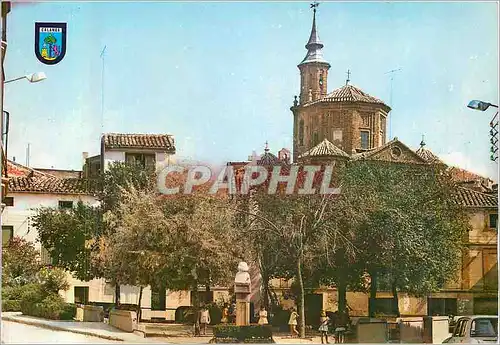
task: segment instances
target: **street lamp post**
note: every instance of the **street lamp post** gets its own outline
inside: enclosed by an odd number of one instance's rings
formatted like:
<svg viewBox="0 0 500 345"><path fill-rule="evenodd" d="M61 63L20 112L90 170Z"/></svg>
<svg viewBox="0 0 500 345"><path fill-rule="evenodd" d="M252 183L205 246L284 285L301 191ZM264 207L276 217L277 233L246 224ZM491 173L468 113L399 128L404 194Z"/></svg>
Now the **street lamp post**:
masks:
<svg viewBox="0 0 500 345"><path fill-rule="evenodd" d="M497 152L498 152L498 116L498 110L490 122L491 131L490 129L490 141L492 145L491 150L492 153L490 159L496 161L498 158ZM498 105L478 100L471 100L467 106L472 109L476 110L485 111L490 107L496 108L498 109ZM498 233L499 226L497 221L497 267L500 266L500 256L498 255L500 252L500 239ZM498 319L497 324L497 330L500 326L500 319ZM497 201L500 196L500 191L497 190Z"/></svg>
<svg viewBox="0 0 500 345"><path fill-rule="evenodd" d="M490 128L491 126L490 134L491 138L490 139L491 145L492 145L490 150L491 154L490 159L495 162L498 158L498 144L497 146L498 140L498 110L493 117L490 122ZM486 111L490 107L497 108L497 110L499 106L491 103L478 100L471 100L467 106L468 108L481 111Z"/></svg>
<svg viewBox="0 0 500 345"><path fill-rule="evenodd" d="M35 73L19 77L5 81L4 80L4 84L10 83L16 81L24 79L27 79L30 83L34 83L42 81L46 79L47 78L44 72L39 72Z"/></svg>

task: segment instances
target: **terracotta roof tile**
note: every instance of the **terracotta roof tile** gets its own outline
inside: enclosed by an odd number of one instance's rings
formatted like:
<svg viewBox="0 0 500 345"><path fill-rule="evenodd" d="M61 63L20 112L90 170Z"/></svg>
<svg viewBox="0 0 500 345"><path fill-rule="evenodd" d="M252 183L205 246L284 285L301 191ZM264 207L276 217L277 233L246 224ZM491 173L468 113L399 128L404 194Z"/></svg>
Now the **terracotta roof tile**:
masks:
<svg viewBox="0 0 500 345"><path fill-rule="evenodd" d="M7 171L8 177L20 177L24 176L26 177L30 175L31 173L34 177L38 177L45 176L54 177L53 175L41 172L35 169L30 168L16 162L9 160L7 160Z"/></svg>
<svg viewBox="0 0 500 345"><path fill-rule="evenodd" d="M450 167L448 171L449 171L453 179L458 182L489 181L494 182L490 179L464 169L456 167Z"/></svg>
<svg viewBox="0 0 500 345"><path fill-rule="evenodd" d="M439 157L435 155L432 151L429 150L424 148L425 147L420 147L419 149L415 151L417 155L419 155L421 158L430 163L439 163L443 162L439 159Z"/></svg>
<svg viewBox="0 0 500 345"><path fill-rule="evenodd" d="M349 84L347 84L333 91L322 98L307 104L306 106L317 103L324 102L359 102L375 104L379 104L384 106L390 109L383 101L366 93L359 88Z"/></svg>
<svg viewBox="0 0 500 345"><path fill-rule="evenodd" d="M473 190L468 188L458 187L457 192L457 196L456 201L460 204L466 207L479 207L498 208L498 198L496 194L488 194Z"/></svg>
<svg viewBox="0 0 500 345"><path fill-rule="evenodd" d="M349 158L348 154L336 146L325 138L322 142L306 152L299 156L299 158L309 157L332 156L339 156Z"/></svg>
<svg viewBox="0 0 500 345"><path fill-rule="evenodd" d="M135 148L154 149L163 150L168 152L175 153L175 143L173 135L163 134L132 134L110 133L103 135L104 146L108 149L131 148Z"/></svg>
<svg viewBox="0 0 500 345"><path fill-rule="evenodd" d="M79 194L92 195L97 189L97 185L96 181L83 179L71 178L58 178L45 176L29 177L21 176L23 177L13 177L9 179L9 192L26 192L39 193L62 194Z"/></svg>

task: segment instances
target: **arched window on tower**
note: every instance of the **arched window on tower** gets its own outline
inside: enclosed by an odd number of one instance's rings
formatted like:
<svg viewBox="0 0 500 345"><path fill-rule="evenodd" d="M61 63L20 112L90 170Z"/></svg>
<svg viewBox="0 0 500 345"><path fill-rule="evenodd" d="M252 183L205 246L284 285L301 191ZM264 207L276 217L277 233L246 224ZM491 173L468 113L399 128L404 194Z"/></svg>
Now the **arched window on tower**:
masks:
<svg viewBox="0 0 500 345"><path fill-rule="evenodd" d="M304 145L304 121L301 119L299 123L299 145Z"/></svg>

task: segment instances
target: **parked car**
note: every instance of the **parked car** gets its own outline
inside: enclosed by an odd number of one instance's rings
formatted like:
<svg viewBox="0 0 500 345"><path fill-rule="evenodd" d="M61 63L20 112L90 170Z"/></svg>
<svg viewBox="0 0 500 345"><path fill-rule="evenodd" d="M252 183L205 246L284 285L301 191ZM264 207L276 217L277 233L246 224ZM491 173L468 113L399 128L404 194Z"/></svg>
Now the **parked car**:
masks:
<svg viewBox="0 0 500 345"><path fill-rule="evenodd" d="M483 343L497 343L498 339L498 316L478 316L463 316L458 318L452 336L446 339L443 343L464 343L468 344Z"/></svg>

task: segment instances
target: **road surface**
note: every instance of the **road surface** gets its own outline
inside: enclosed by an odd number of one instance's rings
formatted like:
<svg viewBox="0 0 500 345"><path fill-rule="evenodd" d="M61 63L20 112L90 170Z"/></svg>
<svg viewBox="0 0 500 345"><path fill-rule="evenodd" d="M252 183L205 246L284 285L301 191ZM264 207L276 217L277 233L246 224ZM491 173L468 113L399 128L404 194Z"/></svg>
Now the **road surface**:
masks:
<svg viewBox="0 0 500 345"><path fill-rule="evenodd" d="M1 320L1 342L5 344L17 344L21 343L36 344L44 343L45 344L80 344L85 343L92 344L115 343L123 343L125 342L114 341L73 333L53 330L7 321Z"/></svg>

